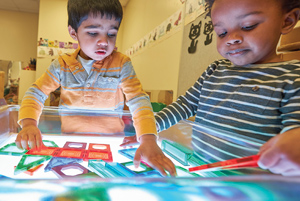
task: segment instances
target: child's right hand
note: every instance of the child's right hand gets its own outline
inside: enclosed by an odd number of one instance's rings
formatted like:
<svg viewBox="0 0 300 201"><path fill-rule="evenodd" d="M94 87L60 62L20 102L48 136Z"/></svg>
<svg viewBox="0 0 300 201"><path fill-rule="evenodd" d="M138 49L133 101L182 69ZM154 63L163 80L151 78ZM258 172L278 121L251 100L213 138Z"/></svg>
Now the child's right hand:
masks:
<svg viewBox="0 0 300 201"><path fill-rule="evenodd" d="M36 120L30 119L25 119L21 122L22 125L22 129L18 135L15 141L16 145L19 149L28 149L26 150L32 149L36 149L34 148L40 149L43 145L41 132L37 126L37 124Z"/></svg>
<svg viewBox="0 0 300 201"><path fill-rule="evenodd" d="M300 137L300 128L296 128L291 130L290 130L280 134L272 138L261 147L259 154L261 155L258 163L261 168L270 170L272 172L277 174L281 174L285 176L300 176L300 151L299 147Z"/></svg>

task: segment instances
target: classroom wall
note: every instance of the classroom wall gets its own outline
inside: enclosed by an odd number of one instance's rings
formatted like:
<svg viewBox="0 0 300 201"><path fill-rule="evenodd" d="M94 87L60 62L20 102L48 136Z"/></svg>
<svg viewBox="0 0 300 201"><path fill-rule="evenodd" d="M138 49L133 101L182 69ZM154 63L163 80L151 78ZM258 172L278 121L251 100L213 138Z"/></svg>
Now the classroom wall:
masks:
<svg viewBox="0 0 300 201"><path fill-rule="evenodd" d="M183 29L168 38L155 43L153 46L149 47L144 51L132 57L132 61L136 72L145 90L174 90L173 97L176 98L177 94L178 74L179 70L182 38ZM177 11L185 5L178 0L130 0L125 9L123 22L124 29L122 35L122 47L121 51L125 52L131 46L150 32L166 20Z"/></svg>
<svg viewBox="0 0 300 201"><path fill-rule="evenodd" d="M36 48L37 40L38 18L38 14L33 13L17 12L12 11L0 10L0 24L1 28L0 35L0 60L17 61L25 61L29 62L31 58L36 58L36 54L37 50Z"/></svg>

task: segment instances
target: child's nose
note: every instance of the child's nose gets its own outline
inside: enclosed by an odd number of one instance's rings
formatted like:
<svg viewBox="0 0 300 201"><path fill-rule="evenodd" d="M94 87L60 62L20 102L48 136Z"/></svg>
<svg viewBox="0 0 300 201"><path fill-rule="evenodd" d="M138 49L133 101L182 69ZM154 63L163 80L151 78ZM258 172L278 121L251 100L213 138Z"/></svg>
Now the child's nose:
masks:
<svg viewBox="0 0 300 201"><path fill-rule="evenodd" d="M234 34L230 34L227 38L227 40L226 44L229 45L238 44L242 42L242 38L241 35L240 35L236 33L232 33Z"/></svg>
<svg viewBox="0 0 300 201"><path fill-rule="evenodd" d="M98 38L97 45L107 46L108 44L108 40L107 36L102 36Z"/></svg>

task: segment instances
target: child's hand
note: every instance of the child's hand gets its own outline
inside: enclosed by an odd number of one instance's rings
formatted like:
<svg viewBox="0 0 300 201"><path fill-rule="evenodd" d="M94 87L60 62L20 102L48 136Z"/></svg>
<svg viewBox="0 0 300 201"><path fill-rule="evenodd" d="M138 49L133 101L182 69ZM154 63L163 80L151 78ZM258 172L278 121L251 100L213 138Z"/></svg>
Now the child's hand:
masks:
<svg viewBox="0 0 300 201"><path fill-rule="evenodd" d="M300 150L299 146L300 138L300 128L296 128L288 131L284 133L278 135L272 138L266 143L261 147L259 154L261 155L258 163L261 168L270 170L272 172L277 174L281 174L285 176L293 176L300 175Z"/></svg>
<svg viewBox="0 0 300 201"><path fill-rule="evenodd" d="M164 171L166 170L170 173L171 177L176 175L176 171L175 167L173 163L170 159L165 156L160 148L157 144L156 140L156 136L151 134L147 134L140 137L140 145L136 152L134 159L134 164L136 168L139 167L140 161L142 160L149 164L152 167L159 171L162 175L167 176L166 172Z"/></svg>
<svg viewBox="0 0 300 201"><path fill-rule="evenodd" d="M136 135L132 135L134 136L130 136L124 137L122 144L119 145L124 148L127 147L131 147L135 145L138 145L139 143L136 138Z"/></svg>
<svg viewBox="0 0 300 201"><path fill-rule="evenodd" d="M21 149L36 149L34 148L40 149L43 145L41 133L37 126L37 122L35 120L31 119L26 119L22 120L22 129L18 135L15 141L17 147Z"/></svg>

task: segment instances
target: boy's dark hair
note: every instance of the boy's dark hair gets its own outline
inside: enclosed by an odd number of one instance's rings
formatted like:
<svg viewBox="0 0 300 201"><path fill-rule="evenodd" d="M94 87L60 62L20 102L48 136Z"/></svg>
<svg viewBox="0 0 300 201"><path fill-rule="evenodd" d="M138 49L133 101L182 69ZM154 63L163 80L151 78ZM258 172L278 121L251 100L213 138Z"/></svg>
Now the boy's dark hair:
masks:
<svg viewBox="0 0 300 201"><path fill-rule="evenodd" d="M282 8L287 12L288 12L295 8L300 8L300 0L277 0L280 1L282 4ZM207 15L210 16L211 14L211 10L213 3L217 0L205 0L206 4L205 5L205 10L207 11Z"/></svg>
<svg viewBox="0 0 300 201"><path fill-rule="evenodd" d="M105 17L110 19L114 16L118 22L121 23L123 15L123 12L122 7L119 1L120 0L68 0L68 4L67 8L68 12L68 25L69 25L77 32L78 28L84 20L86 20L90 14L96 16L100 14L103 18L104 15Z"/></svg>

